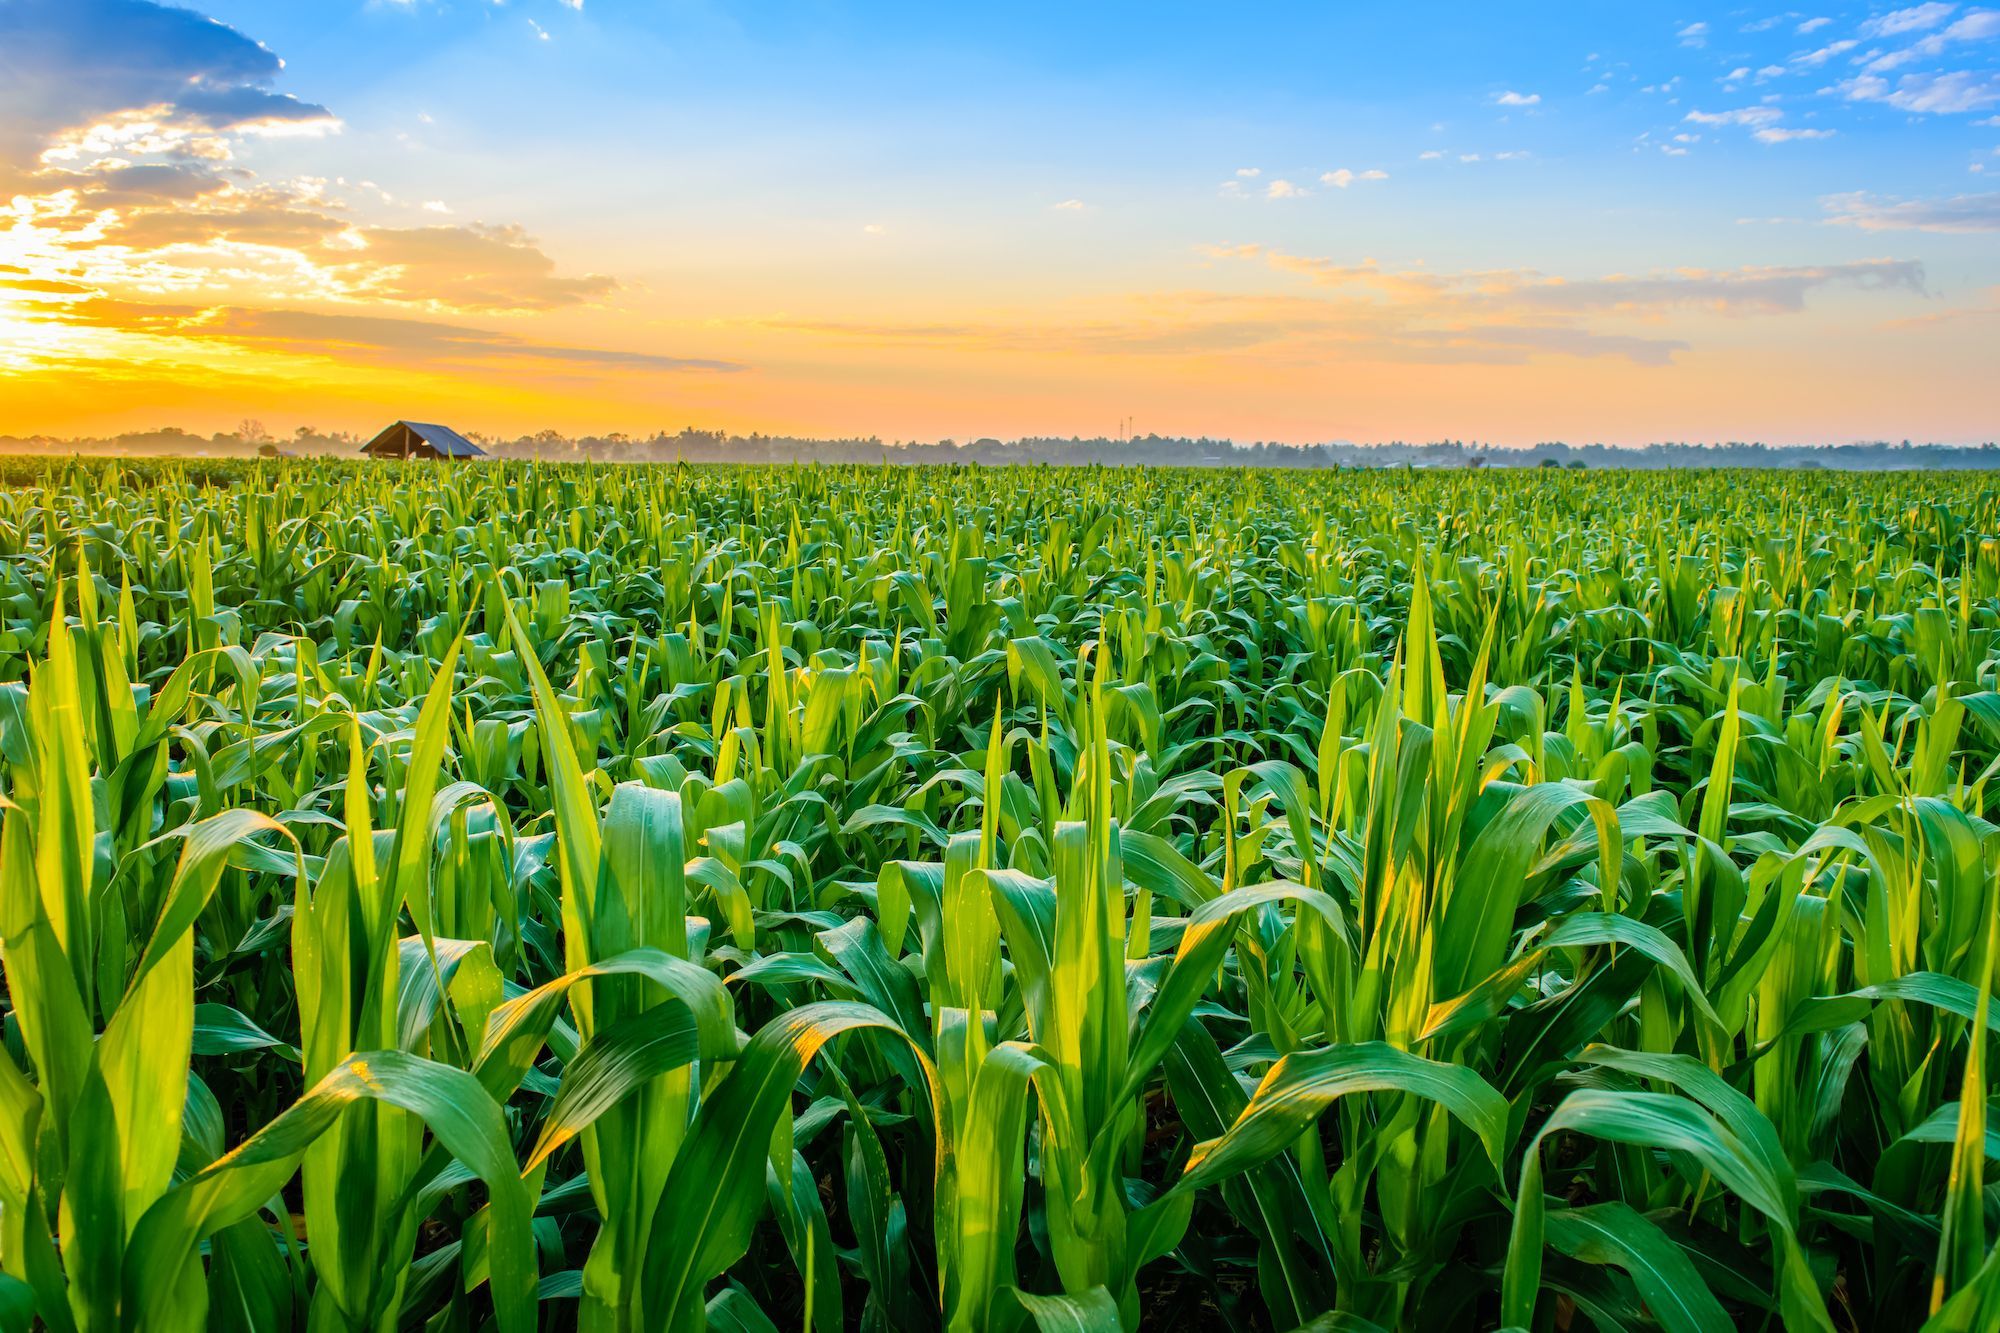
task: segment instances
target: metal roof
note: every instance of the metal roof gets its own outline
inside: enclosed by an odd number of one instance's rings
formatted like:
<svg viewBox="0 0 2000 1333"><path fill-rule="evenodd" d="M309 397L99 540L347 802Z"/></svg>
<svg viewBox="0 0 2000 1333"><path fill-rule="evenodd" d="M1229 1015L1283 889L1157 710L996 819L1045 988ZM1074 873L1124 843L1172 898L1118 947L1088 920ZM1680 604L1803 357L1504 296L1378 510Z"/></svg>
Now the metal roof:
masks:
<svg viewBox="0 0 2000 1333"><path fill-rule="evenodd" d="M372 451L376 445L382 443L399 427L406 429L441 457L469 458L486 456L485 451L455 431L442 425L399 420L383 430L364 447L364 452Z"/></svg>
<svg viewBox="0 0 2000 1333"><path fill-rule="evenodd" d="M406 421L401 423L443 455L459 457L471 457L484 456L485 451L452 429L441 425Z"/></svg>

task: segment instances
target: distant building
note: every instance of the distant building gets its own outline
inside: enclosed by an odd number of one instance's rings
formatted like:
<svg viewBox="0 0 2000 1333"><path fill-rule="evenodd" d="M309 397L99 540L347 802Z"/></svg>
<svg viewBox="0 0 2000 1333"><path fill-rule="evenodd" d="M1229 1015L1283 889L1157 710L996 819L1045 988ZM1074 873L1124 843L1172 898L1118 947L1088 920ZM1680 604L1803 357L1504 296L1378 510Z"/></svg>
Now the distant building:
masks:
<svg viewBox="0 0 2000 1333"><path fill-rule="evenodd" d="M378 458L471 459L487 456L484 450L450 428L435 424L397 421L379 433L362 448L362 454Z"/></svg>

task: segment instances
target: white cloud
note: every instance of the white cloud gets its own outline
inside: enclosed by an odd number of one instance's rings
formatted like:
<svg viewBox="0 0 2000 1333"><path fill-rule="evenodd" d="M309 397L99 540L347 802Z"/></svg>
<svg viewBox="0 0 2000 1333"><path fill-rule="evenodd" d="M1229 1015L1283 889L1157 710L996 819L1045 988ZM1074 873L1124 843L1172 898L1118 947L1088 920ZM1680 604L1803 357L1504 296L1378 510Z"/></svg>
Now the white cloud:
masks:
<svg viewBox="0 0 2000 1333"><path fill-rule="evenodd" d="M1772 105L1760 105L1717 112L1691 111L1684 118L1685 122L1716 127L1737 126L1751 129L1753 138L1764 144L1776 144L1800 140L1818 140L1833 137L1834 131L1826 129L1791 128L1778 125L1784 116L1783 111Z"/></svg>
<svg viewBox="0 0 2000 1333"><path fill-rule="evenodd" d="M550 40L550 34L538 23L534 19L530 18L526 21L539 40L546 42Z"/></svg>
<svg viewBox="0 0 2000 1333"><path fill-rule="evenodd" d="M1936 26L1956 10L1956 4L1933 1L1898 10L1864 21L1858 30L1866 36L1879 37L1926 30Z"/></svg>
<svg viewBox="0 0 2000 1333"><path fill-rule="evenodd" d="M1690 111L1684 118L1686 122L1715 126L1738 125L1756 127L1767 126L1783 118L1783 112L1773 107L1757 106L1718 112Z"/></svg>
<svg viewBox="0 0 2000 1333"><path fill-rule="evenodd" d="M1266 190L1266 197L1273 200L1305 197L1307 191L1286 179L1280 178L1271 181Z"/></svg>
<svg viewBox="0 0 2000 1333"><path fill-rule="evenodd" d="M424 211L438 214L449 215L454 211L441 200L430 200L421 205Z"/></svg>
<svg viewBox="0 0 2000 1333"><path fill-rule="evenodd" d="M1876 75L1864 75L1844 81L1835 87L1847 100L1881 102L1901 110L1930 114L1962 114L1986 109L2000 103L2000 74L1971 71L1954 71L1940 74L1914 74L1902 76L1892 88L1888 81Z"/></svg>
<svg viewBox="0 0 2000 1333"><path fill-rule="evenodd" d="M1869 71L1882 72L1900 67L1922 59L1939 57L1953 43L1985 40L2000 35L2000 10L1978 10L1967 14L1942 30L1932 33L1907 47L1878 56L1866 64Z"/></svg>
<svg viewBox="0 0 2000 1333"><path fill-rule="evenodd" d="M886 234L886 227L879 223L868 223L861 226L862 234L873 236L878 236Z"/></svg>
<svg viewBox="0 0 2000 1333"><path fill-rule="evenodd" d="M1677 32L1683 46L1698 48L1705 46L1709 28L1707 23L1698 21L1687 25Z"/></svg>
<svg viewBox="0 0 2000 1333"><path fill-rule="evenodd" d="M1908 230L1948 233L1977 233L2000 232L2000 193L1969 194L1940 199L1911 200L1877 197L1863 192L1825 196L1820 201L1831 223L1854 226L1867 231Z"/></svg>
<svg viewBox="0 0 2000 1333"><path fill-rule="evenodd" d="M1502 106L1521 107L1534 106L1540 104L1541 98L1538 93L1524 94L1510 90L1499 95L1496 100L1497 104Z"/></svg>
<svg viewBox="0 0 2000 1333"><path fill-rule="evenodd" d="M1053 210L1074 213L1080 213L1089 211L1089 206L1080 199L1070 198L1057 203L1051 206Z"/></svg>
<svg viewBox="0 0 2000 1333"><path fill-rule="evenodd" d="M1481 160L1481 155L1477 153L1471 153L1467 154L1460 154L1458 160L1463 163L1477 162Z"/></svg>
<svg viewBox="0 0 2000 1333"><path fill-rule="evenodd" d="M1419 154L1420 160L1435 160L1444 158L1446 155L1442 150L1426 150Z"/></svg>
<svg viewBox="0 0 2000 1333"><path fill-rule="evenodd" d="M1237 169L1236 174L1238 177L1248 179L1257 177L1261 175L1261 169L1256 167L1247 167Z"/></svg>
<svg viewBox="0 0 2000 1333"><path fill-rule="evenodd" d="M1860 44L1856 41L1849 38L1830 43L1823 48L1793 56L1790 63L1799 68L1813 68L1824 64L1835 57L1844 54Z"/></svg>
<svg viewBox="0 0 2000 1333"><path fill-rule="evenodd" d="M1336 188L1345 189L1356 182L1369 182L1388 179L1388 173L1378 169L1370 169L1358 173L1346 168L1341 168L1322 174L1319 179L1322 184Z"/></svg>
<svg viewBox="0 0 2000 1333"><path fill-rule="evenodd" d="M580 12L583 8L584 4L584 0L560 0L560 3L573 10Z"/></svg>
<svg viewBox="0 0 2000 1333"><path fill-rule="evenodd" d="M1722 81L1731 82L1747 79L1753 74L1749 66L1740 66L1722 77Z"/></svg>
<svg viewBox="0 0 2000 1333"><path fill-rule="evenodd" d="M1530 152L1526 150L1503 151L1495 155L1495 160L1516 160L1525 159L1531 156Z"/></svg>
<svg viewBox="0 0 2000 1333"><path fill-rule="evenodd" d="M1601 82L1596 84L1587 90L1587 95L1594 95L1603 93L1608 91L1608 85Z"/></svg>
<svg viewBox="0 0 2000 1333"><path fill-rule="evenodd" d="M1809 34L1831 23L1832 19L1828 17L1816 17L1804 21L1797 25L1795 31L1800 34Z"/></svg>

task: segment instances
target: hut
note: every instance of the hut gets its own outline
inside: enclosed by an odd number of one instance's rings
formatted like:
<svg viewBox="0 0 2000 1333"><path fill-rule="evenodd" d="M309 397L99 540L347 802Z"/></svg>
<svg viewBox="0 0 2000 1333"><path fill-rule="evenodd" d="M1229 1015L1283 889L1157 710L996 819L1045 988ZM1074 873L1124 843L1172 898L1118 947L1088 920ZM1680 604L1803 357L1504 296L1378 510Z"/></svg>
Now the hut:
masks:
<svg viewBox="0 0 2000 1333"><path fill-rule="evenodd" d="M396 421L363 446L362 453L377 458L414 458L464 460L486 456L485 451L452 429L436 424Z"/></svg>

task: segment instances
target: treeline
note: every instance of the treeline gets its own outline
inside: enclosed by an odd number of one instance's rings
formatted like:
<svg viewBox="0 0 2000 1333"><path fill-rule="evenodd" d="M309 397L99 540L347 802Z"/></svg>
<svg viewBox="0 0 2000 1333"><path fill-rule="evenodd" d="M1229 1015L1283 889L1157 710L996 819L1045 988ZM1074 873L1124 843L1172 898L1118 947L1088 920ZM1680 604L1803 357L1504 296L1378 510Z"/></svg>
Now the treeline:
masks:
<svg viewBox="0 0 2000 1333"><path fill-rule="evenodd" d="M1042 437L924 442L855 437L825 439L755 433L742 435L688 428L675 433L571 437L552 430L511 438L464 432L494 456L510 458L708 463L787 463L791 462L1085 466L1240 466L1274 468L1390 467L1453 468L1544 466L1643 469L1726 467L1864 470L2000 468L2000 444L1960 445L1879 441L1824 445L1769 445L1758 442L1657 442L1638 447L1548 442L1522 449L1470 441L1294 444L1155 435L1128 438ZM0 437L0 453L210 457L355 454L368 436L302 427L279 439L248 421L238 431L202 436L173 427L100 438Z"/></svg>

